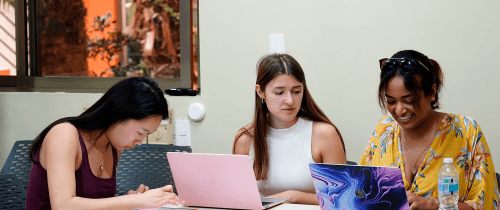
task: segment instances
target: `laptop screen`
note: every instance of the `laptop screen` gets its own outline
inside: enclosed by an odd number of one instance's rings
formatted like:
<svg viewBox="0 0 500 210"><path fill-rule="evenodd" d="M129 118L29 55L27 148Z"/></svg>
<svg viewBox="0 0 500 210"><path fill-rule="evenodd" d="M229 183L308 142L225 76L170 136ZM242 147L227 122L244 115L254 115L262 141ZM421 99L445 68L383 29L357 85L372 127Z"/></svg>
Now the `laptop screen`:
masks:
<svg viewBox="0 0 500 210"><path fill-rule="evenodd" d="M409 209L401 171L397 168L393 167L378 167L351 165L343 165L321 164L311 163L309 166L320 205L322 209L403 209Z"/></svg>
<svg viewBox="0 0 500 210"><path fill-rule="evenodd" d="M167 156L179 197L184 201L186 206L196 206L222 208L241 209L262 209L261 199L253 170L252 162L249 156L243 155L207 154L168 152ZM270 202L267 199L263 201Z"/></svg>

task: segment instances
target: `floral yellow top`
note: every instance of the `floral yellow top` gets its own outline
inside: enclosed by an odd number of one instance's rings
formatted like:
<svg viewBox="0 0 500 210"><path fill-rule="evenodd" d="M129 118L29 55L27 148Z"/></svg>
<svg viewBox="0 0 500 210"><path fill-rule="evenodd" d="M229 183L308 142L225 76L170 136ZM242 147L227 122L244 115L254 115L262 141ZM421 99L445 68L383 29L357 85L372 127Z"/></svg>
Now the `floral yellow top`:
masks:
<svg viewBox="0 0 500 210"><path fill-rule="evenodd" d="M459 187L459 202L465 202L475 209L500 209L500 195L497 183L495 171L489 149L480 127L475 120L469 117L460 115L447 114L441 123L431 146L426 155L423 163L419 168L411 186L406 179L405 172L405 165L403 161L402 150L400 142L400 127L396 121L390 116L383 117L376 126L360 161L360 165L387 166L399 167L403 174L403 178L406 189L420 196L438 198L437 185L437 178L438 172L443 164L443 158L449 157L454 159L454 165L460 174Z"/></svg>

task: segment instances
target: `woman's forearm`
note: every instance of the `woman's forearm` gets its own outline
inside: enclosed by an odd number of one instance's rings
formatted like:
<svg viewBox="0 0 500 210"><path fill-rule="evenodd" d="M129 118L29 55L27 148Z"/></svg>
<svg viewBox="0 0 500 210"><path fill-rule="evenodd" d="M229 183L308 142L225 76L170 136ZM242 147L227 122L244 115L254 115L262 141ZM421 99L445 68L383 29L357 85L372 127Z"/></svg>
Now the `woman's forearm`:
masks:
<svg viewBox="0 0 500 210"><path fill-rule="evenodd" d="M115 197L98 199L93 199L78 197L73 197L67 202L62 205L58 206L51 205L53 209L62 209L60 210L69 209L75 209L76 207L83 210L90 209L88 210L112 209L121 210L128 209L132 209L140 207L141 201L138 195L135 194L131 195L127 195Z"/></svg>
<svg viewBox="0 0 500 210"><path fill-rule="evenodd" d="M268 196L268 197L273 198L281 198L288 199L289 204L290 203L298 204L319 205L319 202L315 193L308 193L300 191L292 190L289 190L276 194Z"/></svg>
<svg viewBox="0 0 500 210"><path fill-rule="evenodd" d="M299 192L293 196L289 198L289 202L291 203L298 204L319 205L319 202L316 194L314 193Z"/></svg>
<svg viewBox="0 0 500 210"><path fill-rule="evenodd" d="M458 209L461 210L473 210L473 208L471 206L464 202L458 202Z"/></svg>

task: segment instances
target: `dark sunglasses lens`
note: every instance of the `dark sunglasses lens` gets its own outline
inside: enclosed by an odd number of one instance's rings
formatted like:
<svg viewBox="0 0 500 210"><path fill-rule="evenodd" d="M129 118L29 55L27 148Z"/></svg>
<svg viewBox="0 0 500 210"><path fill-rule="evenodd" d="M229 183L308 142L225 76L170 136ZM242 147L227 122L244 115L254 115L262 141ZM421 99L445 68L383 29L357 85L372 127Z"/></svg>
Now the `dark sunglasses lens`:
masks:
<svg viewBox="0 0 500 210"><path fill-rule="evenodd" d="M415 62L411 60L401 60L401 61L400 65L402 70L405 72L410 72L414 70L416 65L415 66Z"/></svg>
<svg viewBox="0 0 500 210"><path fill-rule="evenodd" d="M381 62L381 69L383 72L387 72L393 70L395 67L396 69L396 62L386 59Z"/></svg>

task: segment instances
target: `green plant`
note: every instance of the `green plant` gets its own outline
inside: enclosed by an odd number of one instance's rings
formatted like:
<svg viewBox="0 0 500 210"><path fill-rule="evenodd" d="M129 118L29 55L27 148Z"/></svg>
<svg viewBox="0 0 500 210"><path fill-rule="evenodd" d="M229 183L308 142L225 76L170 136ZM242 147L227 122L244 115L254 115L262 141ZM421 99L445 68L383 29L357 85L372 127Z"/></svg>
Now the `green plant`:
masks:
<svg viewBox="0 0 500 210"><path fill-rule="evenodd" d="M7 7L15 3L15 0L0 0L2 5L3 7L4 5L3 9L4 7L4 10L6 5Z"/></svg>
<svg viewBox="0 0 500 210"><path fill-rule="evenodd" d="M167 12L168 12L171 17L175 19L175 24L177 25L179 24L179 20L180 14L179 12L174 12L173 8L167 5L164 5L162 8Z"/></svg>
<svg viewBox="0 0 500 210"><path fill-rule="evenodd" d="M99 75L94 72L89 73L93 76L101 77L109 71L113 72L115 77L124 77L129 76L128 73L133 71L138 72L136 76L149 76L150 70L143 65L133 62L128 65L123 66L119 63L113 65L112 61L120 56L123 51L123 47L127 46L131 41L135 41L135 39L131 38L114 27L112 32L107 32L107 36L105 36L105 30L111 26L111 24L116 24L116 20L111 20L111 15L108 11L108 14L102 17L98 16L94 18L94 23L89 26L93 29L89 33L95 32L100 32L101 36L97 35L93 39L89 39L87 43L88 51L88 57L94 59L98 58L107 61L109 68L107 68Z"/></svg>
<svg viewBox="0 0 500 210"><path fill-rule="evenodd" d="M6 4L13 4L14 2L14 0L1 0L1 3L5 5Z"/></svg>

